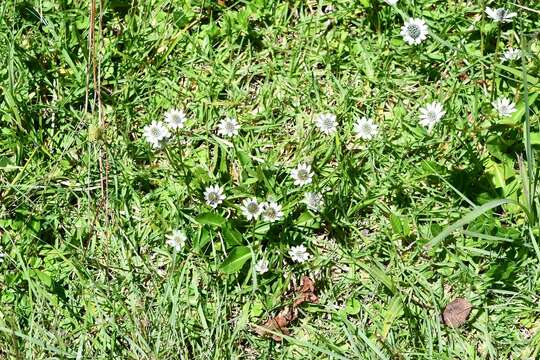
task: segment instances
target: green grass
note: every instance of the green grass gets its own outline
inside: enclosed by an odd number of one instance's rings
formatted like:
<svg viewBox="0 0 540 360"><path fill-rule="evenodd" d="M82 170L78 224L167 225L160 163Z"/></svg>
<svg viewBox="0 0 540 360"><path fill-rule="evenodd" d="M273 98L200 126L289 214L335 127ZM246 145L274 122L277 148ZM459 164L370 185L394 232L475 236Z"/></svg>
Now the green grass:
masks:
<svg viewBox="0 0 540 360"><path fill-rule="evenodd" d="M264 0L218 2L193 0L98 1L93 31L88 0L5 0L0 6L0 243L5 256L0 264L0 358L267 359L535 359L540 351L540 276L539 131L540 7L536 2L400 0L395 8L377 0L292 1ZM290 291L304 274L315 279L319 304L304 304L282 343L258 336L254 329L291 302ZM188 112L187 126L162 150L154 150L144 139L142 129L174 106ZM238 207L246 197L273 198L283 206L285 217L276 223L246 221ZM443 308L456 297L465 297L475 306L466 324L453 330L439 320ZM404 20L410 17L424 18L431 30L427 40L416 46L406 45L399 33ZM418 124L419 108L435 99L443 104L447 114L431 133ZM356 117L371 116L382 130L373 141L360 141L352 131ZM338 115L338 134L324 137L313 125L313 115L324 111ZM294 186L289 171L302 162L311 163L315 174L307 189ZM502 27L485 16L485 6L505 6L520 14ZM204 188L213 184L223 185L228 199L214 211L204 203ZM235 116L242 126L239 136L223 140L215 129L224 116ZM501 95L515 101L518 111L508 118L500 118L489 103ZM307 211L302 202L305 189L323 192L325 206L320 213ZM183 229L189 240L177 254L164 241L174 229ZM290 245L305 244L313 258L302 264L292 262L288 253ZM525 59L501 63L500 54L510 46L524 50ZM264 276L254 272L254 264L265 255L271 268ZM95 33L95 55L89 46L89 34Z"/></svg>

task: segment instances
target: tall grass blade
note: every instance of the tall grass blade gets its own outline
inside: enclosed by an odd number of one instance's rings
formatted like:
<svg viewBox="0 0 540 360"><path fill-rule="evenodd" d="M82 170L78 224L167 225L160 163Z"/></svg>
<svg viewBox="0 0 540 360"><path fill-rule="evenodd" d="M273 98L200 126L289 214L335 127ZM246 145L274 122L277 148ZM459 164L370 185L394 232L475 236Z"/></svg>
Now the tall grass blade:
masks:
<svg viewBox="0 0 540 360"><path fill-rule="evenodd" d="M529 219L530 221L530 215L527 209L521 204L513 200L509 199L498 199L489 202L483 205L476 208L454 223L445 229L434 238L425 245L426 248L431 248L437 245L447 237L455 231L468 224L488 211L492 209L500 206L506 204L514 204L520 206L524 211Z"/></svg>

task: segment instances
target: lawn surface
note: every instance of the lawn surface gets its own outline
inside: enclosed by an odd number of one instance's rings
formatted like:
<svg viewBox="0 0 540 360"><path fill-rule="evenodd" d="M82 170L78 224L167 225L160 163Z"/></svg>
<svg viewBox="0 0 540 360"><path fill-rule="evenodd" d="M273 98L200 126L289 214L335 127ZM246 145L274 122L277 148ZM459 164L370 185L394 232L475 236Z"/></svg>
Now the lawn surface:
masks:
<svg viewBox="0 0 540 360"><path fill-rule="evenodd" d="M92 0L4 0L0 8L0 359L532 359L540 357L540 257L539 150L540 4L533 0L501 1L471 1L399 0L394 7L377 0L294 1L106 0L92 4ZM153 122L163 122L170 109L184 110L187 121L156 148L144 133ZM247 198L276 202L284 214L275 221L246 219L242 206ZM457 297L467 299L473 308L463 325L452 327L442 322L442 310ZM410 45L399 32L408 18L423 19L429 29L425 41ZM441 103L444 113L431 129L420 124L421 109L433 102ZM266 332L260 326L283 313L294 318L284 329ZM484 10L503 6L518 14L507 22L495 22ZM215 207L207 205L204 191L213 184L222 187L225 199ZM229 116L241 125L237 135L228 137L217 131L219 123ZM336 128L325 135L315 123L319 114L335 114ZM299 186L292 171L302 164L311 164L312 182ZM364 116L378 126L371 139L361 137L355 124ZM502 97L514 103L517 109L504 117L491 103ZM319 209L305 207L306 191L322 195ZM300 261L290 250L305 245L307 261ZM517 59L502 59L509 48L519 49ZM312 291L302 287L304 275L315 282Z"/></svg>

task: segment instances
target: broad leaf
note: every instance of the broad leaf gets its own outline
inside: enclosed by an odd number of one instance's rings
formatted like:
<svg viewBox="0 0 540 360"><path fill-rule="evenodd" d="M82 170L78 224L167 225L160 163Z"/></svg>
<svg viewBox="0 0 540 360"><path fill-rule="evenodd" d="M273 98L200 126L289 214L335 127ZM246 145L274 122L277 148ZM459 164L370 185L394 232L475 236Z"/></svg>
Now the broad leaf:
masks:
<svg viewBox="0 0 540 360"><path fill-rule="evenodd" d="M222 230L222 234L224 238L226 243L230 246L241 245L243 244L242 239L243 239L242 234L229 223L227 223L223 226Z"/></svg>
<svg viewBox="0 0 540 360"><path fill-rule="evenodd" d="M246 261L251 258L251 252L248 246L238 246L233 248L227 257L221 265L220 270L228 274L232 274L237 272L241 270Z"/></svg>
<svg viewBox="0 0 540 360"><path fill-rule="evenodd" d="M199 224L208 225L221 226L227 220L221 216L216 214L210 213L203 213L205 214L198 215L195 219Z"/></svg>

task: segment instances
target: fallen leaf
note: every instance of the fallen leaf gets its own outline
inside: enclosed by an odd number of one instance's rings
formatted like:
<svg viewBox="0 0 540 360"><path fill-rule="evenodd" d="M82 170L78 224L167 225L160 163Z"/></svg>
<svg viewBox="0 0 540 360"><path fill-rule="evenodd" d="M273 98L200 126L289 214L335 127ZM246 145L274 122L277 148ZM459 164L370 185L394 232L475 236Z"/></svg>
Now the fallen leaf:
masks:
<svg viewBox="0 0 540 360"><path fill-rule="evenodd" d="M237 184L239 183L240 175L240 171L238 165L235 161L232 161L230 167L230 173L233 183Z"/></svg>
<svg viewBox="0 0 540 360"><path fill-rule="evenodd" d="M472 308L472 304L467 300L463 298L457 298L448 304L444 310L442 315L443 321L447 326L454 327L459 327L465 323L470 313Z"/></svg>
<svg viewBox="0 0 540 360"><path fill-rule="evenodd" d="M299 295L297 299L293 302L293 307L296 307L300 305L305 302L318 303L318 297L314 293L315 289L313 280L306 276L302 276L302 284L300 289L296 289Z"/></svg>
<svg viewBox="0 0 540 360"><path fill-rule="evenodd" d="M262 325L263 326L255 331L261 336L270 336L276 341L281 341L282 339L280 336L272 333L273 332L281 333L285 335L289 335L290 333L287 327L288 324L293 321L297 318L298 312L296 308L292 307L286 307L278 313L278 315L270 319Z"/></svg>
<svg viewBox="0 0 540 360"><path fill-rule="evenodd" d="M288 336L290 333L287 327L291 322L297 319L298 315L298 306L305 302L316 303L318 302L318 298L315 294L315 288L313 280L306 276L303 276L301 282L301 286L295 290L296 297L291 306L287 306L279 312L277 316L271 318L261 326L256 328L255 332L261 336L269 336L276 341L282 341L282 337L274 333L280 333Z"/></svg>

